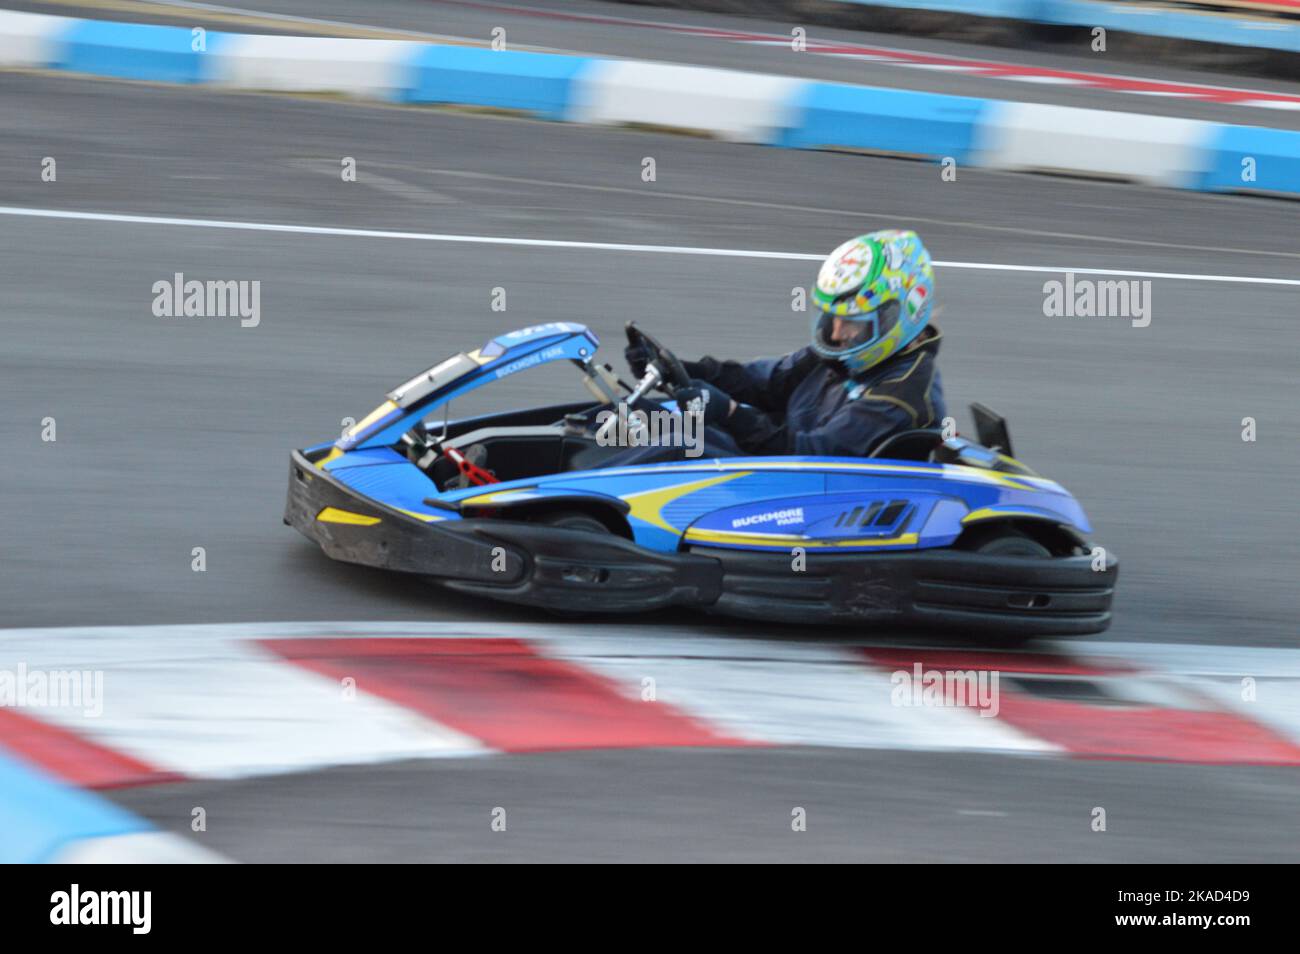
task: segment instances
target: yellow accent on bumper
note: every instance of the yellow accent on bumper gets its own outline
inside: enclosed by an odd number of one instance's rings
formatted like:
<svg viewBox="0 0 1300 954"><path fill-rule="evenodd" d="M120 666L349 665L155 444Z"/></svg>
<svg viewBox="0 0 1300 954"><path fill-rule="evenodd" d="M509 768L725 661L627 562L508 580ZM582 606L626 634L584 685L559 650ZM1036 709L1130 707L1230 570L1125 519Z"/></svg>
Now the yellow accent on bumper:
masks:
<svg viewBox="0 0 1300 954"><path fill-rule="evenodd" d="M402 508L394 508L404 514L424 522L432 522L444 520L444 517L438 515L413 511Z"/></svg>
<svg viewBox="0 0 1300 954"><path fill-rule="evenodd" d="M372 526L380 523L382 519L327 506L316 517L318 522L364 526Z"/></svg>

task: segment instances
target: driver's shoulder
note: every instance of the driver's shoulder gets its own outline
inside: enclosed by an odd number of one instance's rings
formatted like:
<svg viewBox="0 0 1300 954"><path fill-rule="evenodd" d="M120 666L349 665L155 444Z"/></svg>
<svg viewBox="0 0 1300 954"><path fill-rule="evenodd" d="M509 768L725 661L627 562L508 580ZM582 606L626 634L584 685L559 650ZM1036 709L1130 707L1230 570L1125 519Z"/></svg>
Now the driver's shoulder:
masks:
<svg viewBox="0 0 1300 954"><path fill-rule="evenodd" d="M801 375L805 375L819 367L824 367L824 363L811 346L805 346L780 358L780 363Z"/></svg>

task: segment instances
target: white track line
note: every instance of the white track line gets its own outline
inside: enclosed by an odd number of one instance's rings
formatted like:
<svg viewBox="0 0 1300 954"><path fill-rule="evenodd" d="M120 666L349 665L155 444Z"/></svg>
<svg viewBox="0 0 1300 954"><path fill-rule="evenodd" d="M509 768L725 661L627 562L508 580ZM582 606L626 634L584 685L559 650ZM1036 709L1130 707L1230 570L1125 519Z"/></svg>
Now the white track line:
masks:
<svg viewBox="0 0 1300 954"><path fill-rule="evenodd" d="M407 240L467 244L648 253L797 261L823 261L825 254L637 244L536 239L444 233L429 233L300 225L72 211L0 206L0 215L39 218L315 235L352 238ZM1300 286L1300 279L1162 272L1125 269L1089 268L947 261L934 261L936 267L1016 272L1097 274L1193 281L1286 286Z"/></svg>

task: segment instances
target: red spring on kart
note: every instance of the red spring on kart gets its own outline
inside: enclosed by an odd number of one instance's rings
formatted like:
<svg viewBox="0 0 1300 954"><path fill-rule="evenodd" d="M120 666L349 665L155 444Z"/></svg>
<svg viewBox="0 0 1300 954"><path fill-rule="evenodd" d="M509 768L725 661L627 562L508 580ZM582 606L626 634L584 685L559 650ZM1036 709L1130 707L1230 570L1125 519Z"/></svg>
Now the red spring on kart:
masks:
<svg viewBox="0 0 1300 954"><path fill-rule="evenodd" d="M446 448L445 455L456 464L460 473L470 484L478 486L499 482L498 478L490 472L478 466L466 458L461 452L454 448Z"/></svg>

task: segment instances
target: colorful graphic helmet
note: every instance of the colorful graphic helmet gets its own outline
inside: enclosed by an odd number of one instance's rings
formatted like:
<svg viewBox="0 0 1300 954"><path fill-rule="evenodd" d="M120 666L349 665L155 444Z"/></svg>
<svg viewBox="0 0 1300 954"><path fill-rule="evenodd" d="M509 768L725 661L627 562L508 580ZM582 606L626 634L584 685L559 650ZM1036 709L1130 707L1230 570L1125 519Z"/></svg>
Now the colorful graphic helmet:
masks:
<svg viewBox="0 0 1300 954"><path fill-rule="evenodd" d="M816 310L812 322L812 347L823 359L840 362L851 375L863 373L909 345L921 332L930 319L934 289L931 257L915 232L908 230L882 230L851 239L834 250L821 266L812 296ZM837 318L842 322L838 341L834 331ZM854 333L844 336L844 321Z"/></svg>

